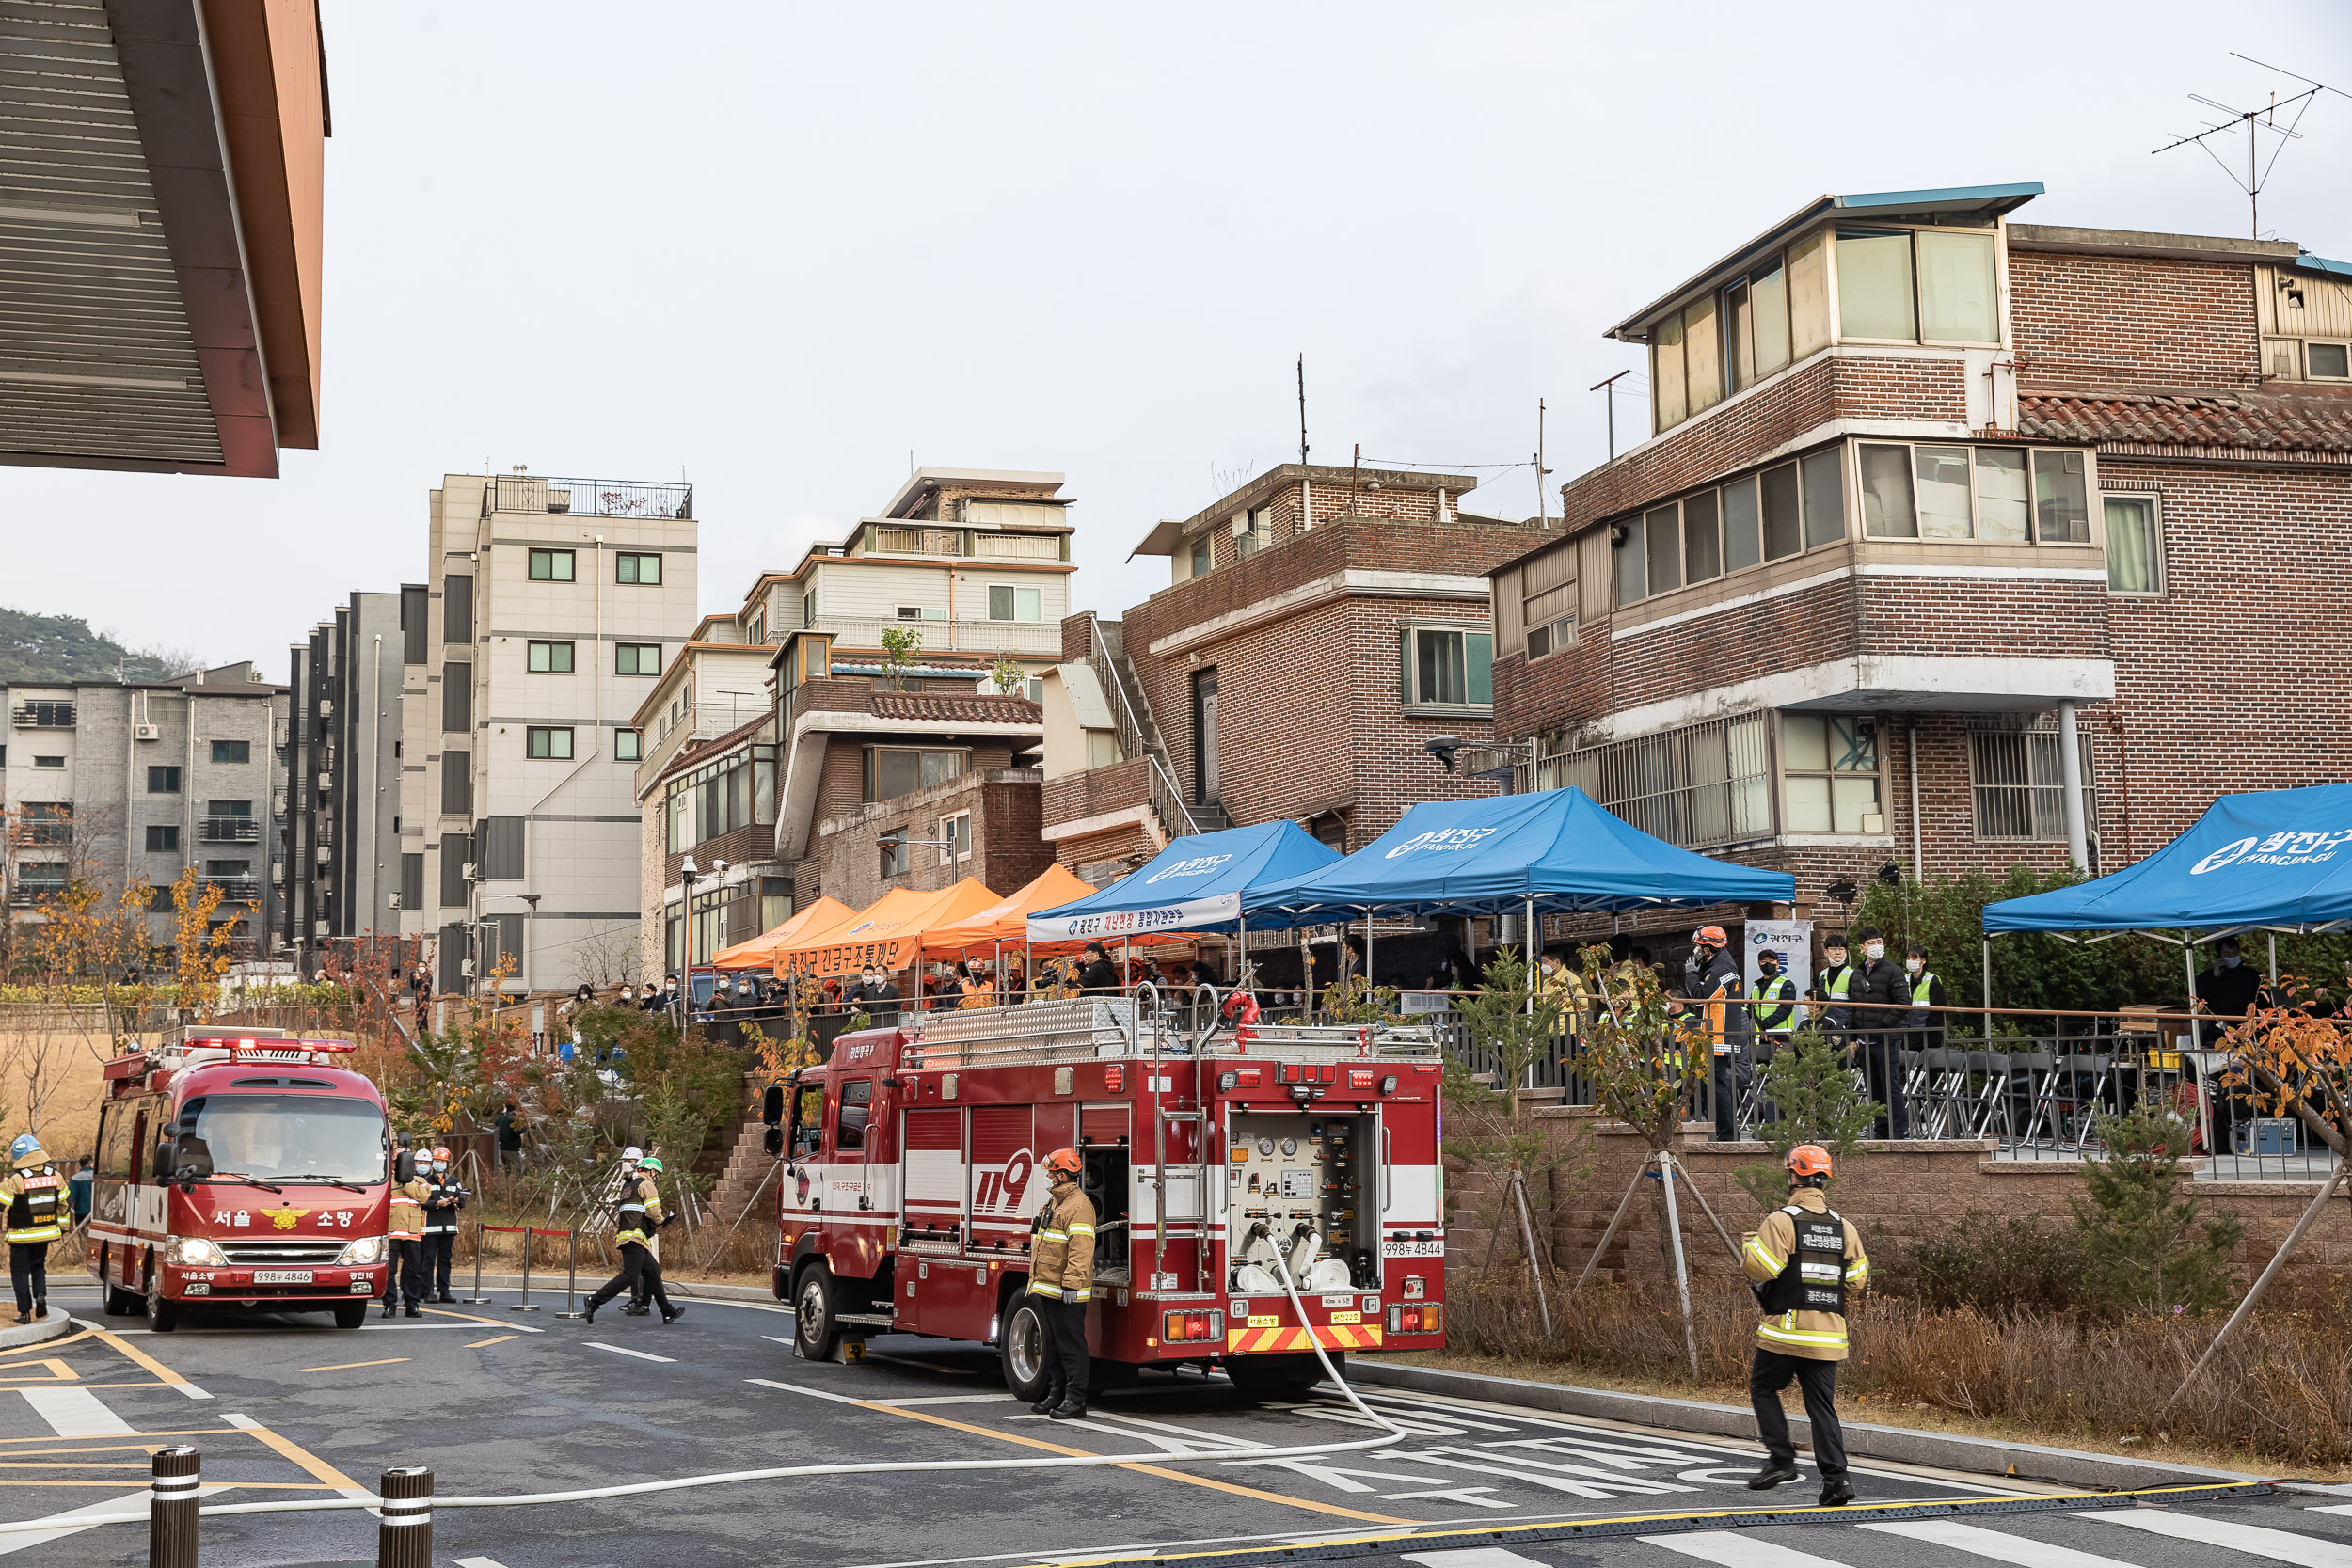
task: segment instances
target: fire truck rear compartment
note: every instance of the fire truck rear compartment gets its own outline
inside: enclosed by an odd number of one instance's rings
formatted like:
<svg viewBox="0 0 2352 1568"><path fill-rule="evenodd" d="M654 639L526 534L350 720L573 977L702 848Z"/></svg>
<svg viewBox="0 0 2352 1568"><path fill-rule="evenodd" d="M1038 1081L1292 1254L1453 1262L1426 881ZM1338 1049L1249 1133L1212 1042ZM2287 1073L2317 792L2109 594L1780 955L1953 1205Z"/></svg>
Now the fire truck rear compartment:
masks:
<svg viewBox="0 0 2352 1568"><path fill-rule="evenodd" d="M1228 1291L1241 1294L1279 1291L1280 1275L1273 1264L1277 1253L1290 1263L1301 1291L1375 1289L1380 1282L1378 1129L1375 1116L1327 1112L1310 1106L1298 1110L1235 1108L1230 1113L1225 1153L1228 1230Z"/></svg>

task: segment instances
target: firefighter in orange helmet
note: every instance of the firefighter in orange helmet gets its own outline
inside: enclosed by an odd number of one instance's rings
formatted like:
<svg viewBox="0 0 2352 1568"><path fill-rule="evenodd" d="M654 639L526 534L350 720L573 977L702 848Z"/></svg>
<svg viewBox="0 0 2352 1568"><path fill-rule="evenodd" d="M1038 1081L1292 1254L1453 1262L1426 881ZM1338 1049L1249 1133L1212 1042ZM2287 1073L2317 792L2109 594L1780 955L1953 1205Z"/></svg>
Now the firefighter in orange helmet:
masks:
<svg viewBox="0 0 2352 1568"><path fill-rule="evenodd" d="M1697 1006L1712 1053L1713 1117L1716 1142L1730 1141L1735 1135L1735 1111L1749 1073L1750 1008L1735 1004L1743 995L1741 969L1728 954L1729 940L1723 927L1709 924L1693 932L1693 953L1686 962L1681 997Z"/></svg>
<svg viewBox="0 0 2352 1568"><path fill-rule="evenodd" d="M1097 1212L1082 1187L1083 1160L1073 1148L1063 1148L1047 1155L1043 1167L1052 1184L1049 1198L1034 1223L1027 1301L1046 1330L1046 1394L1031 1407L1034 1412L1067 1420L1086 1416L1090 1355L1085 1323L1091 1297Z"/></svg>
<svg viewBox="0 0 2352 1568"><path fill-rule="evenodd" d="M1832 1173L1832 1156L1817 1144L1791 1148L1786 1162L1791 1196L1790 1204L1769 1214L1742 1247L1742 1265L1765 1314L1758 1327L1750 1382L1752 1403L1768 1453L1766 1465L1746 1483L1753 1490L1765 1490L1800 1478L1780 1394L1793 1377L1801 1386L1825 1507L1854 1501L1835 1401L1836 1366L1850 1354L1845 1310L1847 1296L1866 1289L1869 1265L1855 1227L1827 1207L1823 1189Z"/></svg>

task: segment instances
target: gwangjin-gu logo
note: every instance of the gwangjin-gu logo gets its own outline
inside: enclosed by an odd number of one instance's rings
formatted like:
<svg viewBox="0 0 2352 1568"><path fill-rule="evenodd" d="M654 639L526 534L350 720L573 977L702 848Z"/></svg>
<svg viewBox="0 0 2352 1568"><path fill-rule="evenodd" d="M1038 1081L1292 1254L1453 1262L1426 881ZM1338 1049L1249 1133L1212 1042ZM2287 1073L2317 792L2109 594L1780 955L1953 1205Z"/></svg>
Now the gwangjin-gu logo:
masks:
<svg viewBox="0 0 2352 1568"><path fill-rule="evenodd" d="M2335 832L2274 832L2266 836L2253 835L2237 839L2207 854L2190 868L2190 875L2200 875L2240 863L2279 866L2324 863L2334 858L2336 850L2352 842L2352 828Z"/></svg>
<svg viewBox="0 0 2352 1568"><path fill-rule="evenodd" d="M1166 879L1201 876L1208 874L1231 860L1229 853L1184 860L1156 872L1147 879L1147 884L1159 882Z"/></svg>
<svg viewBox="0 0 2352 1568"><path fill-rule="evenodd" d="M1439 851L1456 851L1471 848L1497 831L1493 828L1436 830L1419 834L1385 853L1384 858L1392 859L1422 850Z"/></svg>

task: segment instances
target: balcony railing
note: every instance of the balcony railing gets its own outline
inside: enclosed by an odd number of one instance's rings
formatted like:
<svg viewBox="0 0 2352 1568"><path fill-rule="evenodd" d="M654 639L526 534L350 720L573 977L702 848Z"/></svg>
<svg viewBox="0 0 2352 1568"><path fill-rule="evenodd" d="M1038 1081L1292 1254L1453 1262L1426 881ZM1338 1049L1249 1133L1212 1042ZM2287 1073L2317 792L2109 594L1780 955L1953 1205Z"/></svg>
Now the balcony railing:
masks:
<svg viewBox="0 0 2352 1568"><path fill-rule="evenodd" d="M260 841L261 819L253 816L208 816L198 819L198 842L208 844L252 844Z"/></svg>
<svg viewBox="0 0 2352 1568"><path fill-rule="evenodd" d="M920 634L918 655L943 653L1057 655L1061 646L1058 623L967 619L917 621L876 618L853 618L820 615L809 626L811 630L832 634L837 648L882 649L882 633L887 629L912 629Z"/></svg>
<svg viewBox="0 0 2352 1568"><path fill-rule="evenodd" d="M675 519L691 519L692 489L691 484L559 478L527 475L493 477L485 487L482 516L488 517L493 512Z"/></svg>
<svg viewBox="0 0 2352 1568"><path fill-rule="evenodd" d="M259 879L251 877L236 878L217 878L206 877L201 880L204 887L219 890L222 902L254 904L259 903L261 885Z"/></svg>
<svg viewBox="0 0 2352 1568"><path fill-rule="evenodd" d="M1152 737L1129 702L1127 690L1114 653L1099 619L1089 618L1091 639L1088 658L1099 683L1113 698L1113 718L1120 750L1126 758L1144 758L1148 764L1148 792L1151 804L1168 832L1183 836L1201 831L1180 789L1150 742Z"/></svg>

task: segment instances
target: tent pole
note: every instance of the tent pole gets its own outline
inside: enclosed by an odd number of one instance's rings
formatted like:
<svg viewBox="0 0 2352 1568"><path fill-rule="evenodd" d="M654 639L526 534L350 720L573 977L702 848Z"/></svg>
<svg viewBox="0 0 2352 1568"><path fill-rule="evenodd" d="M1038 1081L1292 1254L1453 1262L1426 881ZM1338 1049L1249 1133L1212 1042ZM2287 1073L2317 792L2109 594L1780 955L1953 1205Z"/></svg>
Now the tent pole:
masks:
<svg viewBox="0 0 2352 1568"><path fill-rule="evenodd" d="M2195 949L2192 934L2187 928L2183 929L2183 947L2186 986L2187 1009L2193 1014L2196 1006L2195 987L2196 973L2194 953ZM2197 1032L2193 1023L2188 1032L2187 1048L2195 1048L2197 1041Z"/></svg>
<svg viewBox="0 0 2352 1568"><path fill-rule="evenodd" d="M2277 948L2277 933L2274 931L2267 934L2268 960L2268 982L2275 997L2279 982Z"/></svg>
<svg viewBox="0 0 2352 1568"><path fill-rule="evenodd" d="M1526 899L1525 913L1528 949L1526 969L1528 987L1526 1012L1531 1019L1534 1015L1535 990L1540 975L1539 964L1541 949L1534 898L1532 895ZM1532 1090L1536 1086L1534 1059L1531 1053L1526 1069L1526 1087Z"/></svg>
<svg viewBox="0 0 2352 1568"><path fill-rule="evenodd" d="M1989 934L1982 938L1982 981L1981 999L1983 1007L1982 1031L1987 1050L1991 1047L1993 1029L1991 999L1992 999L1991 939Z"/></svg>
<svg viewBox="0 0 2352 1568"><path fill-rule="evenodd" d="M1371 907L1366 906L1366 940L1365 969L1363 977L1366 1002L1370 1001L1373 985L1374 960L1374 940L1373 912Z"/></svg>
<svg viewBox="0 0 2352 1568"><path fill-rule="evenodd" d="M1243 985L1248 967L1248 957L1246 914L1237 914L1238 958L1229 980L1229 987L1237 988Z"/></svg>

